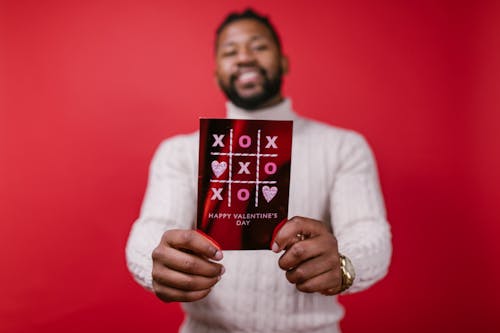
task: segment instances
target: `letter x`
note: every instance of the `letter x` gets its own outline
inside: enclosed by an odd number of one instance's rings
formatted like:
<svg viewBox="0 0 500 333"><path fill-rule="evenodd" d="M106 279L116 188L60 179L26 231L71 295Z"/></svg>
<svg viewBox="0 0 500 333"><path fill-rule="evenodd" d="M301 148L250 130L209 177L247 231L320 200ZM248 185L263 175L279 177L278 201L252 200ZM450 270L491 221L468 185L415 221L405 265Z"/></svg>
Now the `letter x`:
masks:
<svg viewBox="0 0 500 333"><path fill-rule="evenodd" d="M237 173L240 174L244 173L246 174L250 174L250 170L249 172L248 167L250 163L251 162L239 162L240 168L239 172Z"/></svg>
<svg viewBox="0 0 500 333"><path fill-rule="evenodd" d="M225 135L223 134L219 135L215 134L213 134L213 136L215 140L214 145L213 143L212 147L217 147L215 146L220 145L220 147L224 147L224 145L222 141Z"/></svg>
<svg viewBox="0 0 500 333"><path fill-rule="evenodd" d="M270 148L270 147L274 148L278 148L275 142L278 137L279 136L274 136L271 138L270 136L266 136L266 138L268 141L268 142L265 148Z"/></svg>
<svg viewBox="0 0 500 333"><path fill-rule="evenodd" d="M213 194L211 198L211 200L223 200L222 195L221 197L221 193L223 189L224 188L211 188Z"/></svg>

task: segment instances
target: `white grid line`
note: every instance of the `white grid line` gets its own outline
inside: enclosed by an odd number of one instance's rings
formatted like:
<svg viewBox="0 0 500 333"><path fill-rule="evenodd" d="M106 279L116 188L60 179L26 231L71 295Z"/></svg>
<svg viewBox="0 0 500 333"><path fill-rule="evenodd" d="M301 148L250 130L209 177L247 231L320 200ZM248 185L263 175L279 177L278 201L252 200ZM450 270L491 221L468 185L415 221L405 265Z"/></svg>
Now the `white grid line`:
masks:
<svg viewBox="0 0 500 333"><path fill-rule="evenodd" d="M231 207L231 195L232 175L232 156L233 134L233 129L230 129L230 138L229 157L229 183L228 190L228 207Z"/></svg>
<svg viewBox="0 0 500 333"><path fill-rule="evenodd" d="M227 153L211 152L211 155L215 155L230 156L251 156L270 157L276 157L279 155L277 154L265 154L247 153Z"/></svg>
<svg viewBox="0 0 500 333"><path fill-rule="evenodd" d="M256 178L256 183L255 202L255 207L258 207L259 191L259 176L260 156L260 136L261 130L259 129L257 133L257 157Z"/></svg>
<svg viewBox="0 0 500 333"><path fill-rule="evenodd" d="M215 183L233 183L252 184L275 184L278 182L276 181L247 181L229 180L217 180L211 179L210 182Z"/></svg>

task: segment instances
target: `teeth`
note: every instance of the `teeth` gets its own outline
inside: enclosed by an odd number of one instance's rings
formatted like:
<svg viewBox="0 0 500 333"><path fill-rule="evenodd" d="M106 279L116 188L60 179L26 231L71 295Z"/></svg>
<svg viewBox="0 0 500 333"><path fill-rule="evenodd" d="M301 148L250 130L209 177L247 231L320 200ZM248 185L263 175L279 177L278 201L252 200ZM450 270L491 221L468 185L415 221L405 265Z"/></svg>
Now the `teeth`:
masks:
<svg viewBox="0 0 500 333"><path fill-rule="evenodd" d="M255 72L247 72L240 74L239 79L242 80L250 80L256 78L258 74Z"/></svg>

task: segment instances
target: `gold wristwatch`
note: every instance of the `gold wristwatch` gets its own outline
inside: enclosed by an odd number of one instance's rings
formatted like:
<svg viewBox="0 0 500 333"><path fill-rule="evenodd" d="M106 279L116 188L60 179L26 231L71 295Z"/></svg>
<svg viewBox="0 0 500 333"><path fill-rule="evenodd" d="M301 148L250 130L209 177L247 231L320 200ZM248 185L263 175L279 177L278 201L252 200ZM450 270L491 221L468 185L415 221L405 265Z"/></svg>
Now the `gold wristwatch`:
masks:
<svg viewBox="0 0 500 333"><path fill-rule="evenodd" d="M349 258L339 253L340 257L340 266L342 277L342 283L340 292L342 292L346 290L351 287L354 281L356 275L355 274L354 266L352 264Z"/></svg>

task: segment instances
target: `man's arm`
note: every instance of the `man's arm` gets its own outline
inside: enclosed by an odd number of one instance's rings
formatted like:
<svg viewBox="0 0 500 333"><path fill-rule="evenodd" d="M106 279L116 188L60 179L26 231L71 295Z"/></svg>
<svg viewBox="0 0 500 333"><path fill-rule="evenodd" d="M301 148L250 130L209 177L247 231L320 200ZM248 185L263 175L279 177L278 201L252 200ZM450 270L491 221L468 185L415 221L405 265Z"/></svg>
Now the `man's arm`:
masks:
<svg viewBox="0 0 500 333"><path fill-rule="evenodd" d="M151 164L148 184L139 219L133 225L126 248L127 266L137 282L146 288L155 292L159 298L165 301L190 301L204 297L218 280L223 271L222 266L209 260L221 260L222 254L209 240L192 230L196 211L196 202L195 193L196 177L194 167L197 154L193 151L195 137L179 136L163 142L156 152Z"/></svg>
<svg viewBox="0 0 500 333"><path fill-rule="evenodd" d="M356 278L352 287L348 289L348 293L360 291L367 288L386 275L390 262L392 250L390 227L387 220L374 157L370 148L362 136L350 131L346 136L340 150L341 165L332 188L330 205L332 217L332 227L338 242L339 252L346 256L352 261L356 274Z"/></svg>

